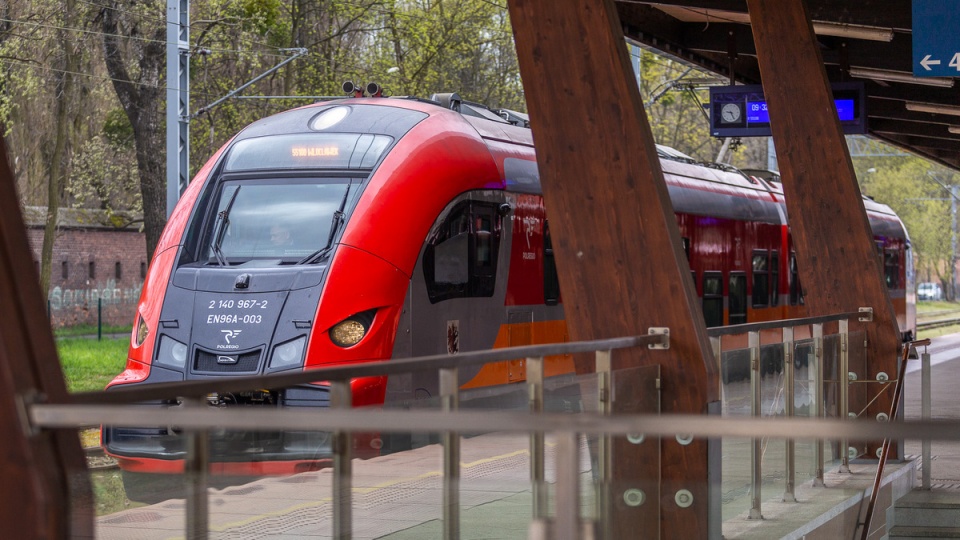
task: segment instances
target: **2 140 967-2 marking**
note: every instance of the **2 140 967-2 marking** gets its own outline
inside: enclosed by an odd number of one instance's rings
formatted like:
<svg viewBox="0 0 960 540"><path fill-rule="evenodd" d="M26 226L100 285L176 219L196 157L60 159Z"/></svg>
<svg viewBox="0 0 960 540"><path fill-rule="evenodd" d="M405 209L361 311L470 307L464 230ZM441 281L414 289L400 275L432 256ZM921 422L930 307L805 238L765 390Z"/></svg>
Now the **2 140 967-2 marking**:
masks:
<svg viewBox="0 0 960 540"><path fill-rule="evenodd" d="M241 300L210 300L209 302L208 309L231 309L235 307L241 309L266 309L268 304L268 300L255 300L243 299Z"/></svg>

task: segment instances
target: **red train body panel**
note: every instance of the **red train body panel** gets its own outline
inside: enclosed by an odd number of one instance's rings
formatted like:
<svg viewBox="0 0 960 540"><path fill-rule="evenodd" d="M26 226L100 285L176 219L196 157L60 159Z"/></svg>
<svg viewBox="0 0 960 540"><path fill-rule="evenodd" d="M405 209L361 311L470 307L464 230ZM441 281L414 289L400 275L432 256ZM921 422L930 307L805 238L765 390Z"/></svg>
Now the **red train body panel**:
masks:
<svg viewBox="0 0 960 540"><path fill-rule="evenodd" d="M107 387L299 370L330 365L567 340L566 326L530 130L501 121L490 111L464 103L458 112L419 100L350 99L300 108L254 123L229 142L199 171L168 222L144 285L126 368ZM662 163L707 326L797 317L804 309L779 185L723 167L699 164L663 148ZM295 472L326 464L330 443L322 433L226 433L212 445L216 471L240 473ZM890 208L866 201L903 332L912 332L912 277L906 232ZM105 448L130 472L175 472L181 470L184 448L174 432L109 428L103 434ZM354 404L391 406L437 395L436 375L357 379L352 384ZM280 391L209 396L210 406L327 407L330 398L324 385L308 385ZM526 380L522 359L461 372L462 388L471 389ZM373 434L354 440L359 455L376 455L383 443ZM549 375L572 371L571 359L551 364Z"/></svg>

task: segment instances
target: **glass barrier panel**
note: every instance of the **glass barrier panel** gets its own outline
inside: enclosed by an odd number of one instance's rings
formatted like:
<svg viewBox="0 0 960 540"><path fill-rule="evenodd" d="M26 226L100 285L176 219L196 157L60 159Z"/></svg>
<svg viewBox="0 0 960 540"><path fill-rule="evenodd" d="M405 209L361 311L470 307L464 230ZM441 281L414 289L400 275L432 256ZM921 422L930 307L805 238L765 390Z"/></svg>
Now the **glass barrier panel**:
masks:
<svg viewBox="0 0 960 540"><path fill-rule="evenodd" d="M811 418L817 415L817 397L820 393L816 387L815 362L813 340L809 339L801 339L794 342L794 415L799 418ZM812 482L816 476L817 465L816 450L816 441L809 439L800 439L795 441L795 484L799 486L807 482Z"/></svg>
<svg viewBox="0 0 960 540"><path fill-rule="evenodd" d="M722 462L721 481L722 515L724 521L749 511L751 507L751 457L752 439L726 438L722 442ZM721 389L721 408L723 416L751 416L750 350L746 348L733 348L722 351L720 361ZM746 335L742 340L738 340L737 345L746 346ZM724 346L731 346L731 340L724 339Z"/></svg>

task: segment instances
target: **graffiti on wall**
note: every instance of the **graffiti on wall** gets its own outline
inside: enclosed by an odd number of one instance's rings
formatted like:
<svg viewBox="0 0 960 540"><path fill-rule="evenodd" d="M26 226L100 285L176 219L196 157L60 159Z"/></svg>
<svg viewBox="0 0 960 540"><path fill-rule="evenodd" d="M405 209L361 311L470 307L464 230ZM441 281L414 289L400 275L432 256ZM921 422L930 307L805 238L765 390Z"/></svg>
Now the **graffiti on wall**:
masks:
<svg viewBox="0 0 960 540"><path fill-rule="evenodd" d="M48 295L49 307L52 311L56 311L78 307L96 306L99 300L103 306L134 304L138 302L142 288L142 283L132 288L122 288L118 287L115 279L109 279L99 287L91 287L83 289L63 289L58 286L53 288Z"/></svg>

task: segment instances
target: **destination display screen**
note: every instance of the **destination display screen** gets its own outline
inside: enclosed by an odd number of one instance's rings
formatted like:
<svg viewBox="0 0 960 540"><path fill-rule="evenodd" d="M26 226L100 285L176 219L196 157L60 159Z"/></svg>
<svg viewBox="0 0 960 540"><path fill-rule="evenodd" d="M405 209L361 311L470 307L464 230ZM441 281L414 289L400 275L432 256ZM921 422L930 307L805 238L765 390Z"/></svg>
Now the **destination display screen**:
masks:
<svg viewBox="0 0 960 540"><path fill-rule="evenodd" d="M225 165L225 171L279 169L345 169L372 168L392 142L392 138L384 135L329 133L322 134L303 134L268 136L238 141L231 149Z"/></svg>
<svg viewBox="0 0 960 540"><path fill-rule="evenodd" d="M766 101L747 101L747 125L765 124L769 125L769 115ZM854 107L855 100L851 99L835 99L834 101L840 122L855 120Z"/></svg>

